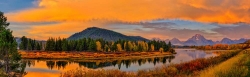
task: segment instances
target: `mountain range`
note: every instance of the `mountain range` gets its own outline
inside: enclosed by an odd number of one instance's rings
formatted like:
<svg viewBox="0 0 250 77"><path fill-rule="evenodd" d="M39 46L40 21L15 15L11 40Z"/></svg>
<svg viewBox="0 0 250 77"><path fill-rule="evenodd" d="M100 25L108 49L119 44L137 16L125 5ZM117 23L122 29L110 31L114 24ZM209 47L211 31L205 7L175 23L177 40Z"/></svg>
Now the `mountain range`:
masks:
<svg viewBox="0 0 250 77"><path fill-rule="evenodd" d="M238 40L233 40L228 38L224 38L220 41L214 41L206 39L203 35L197 34L193 36L186 41L180 41L179 39L175 38L174 38L170 40L169 39L163 40L167 43L170 41L173 45L186 46L190 46L194 45L197 46L206 45L221 44L234 44L243 43L249 39L242 38ZM155 38L152 40L156 39L158 38Z"/></svg>
<svg viewBox="0 0 250 77"><path fill-rule="evenodd" d="M149 41L149 40L140 36L128 36L111 30L95 27L91 27L79 32L72 35L67 39L72 40L74 40L84 38L89 38L96 39L103 38L104 40L111 41L116 41L120 39L126 40L137 41L139 40L144 41ZM240 38L242 39L237 40L233 40L228 38L224 38L220 41L213 41L205 38L203 35L199 34L196 34L190 38L189 39L185 41L181 41L177 38L174 38L170 40L168 40L170 39L162 40L158 38L154 38L150 40L156 40L165 41L167 44L169 41L174 45L185 46L189 46L196 45L194 46L208 45L219 44L217 43L226 44L232 44L243 43L249 39Z"/></svg>
<svg viewBox="0 0 250 77"><path fill-rule="evenodd" d="M69 37L68 40L75 40L83 38L88 38L97 39L101 38L107 41L116 41L120 39L123 40L140 41L138 40L143 41L149 41L149 40L140 36L128 36L114 31L101 28L93 27L89 27L91 28L88 28L80 32L74 34Z"/></svg>
<svg viewBox="0 0 250 77"><path fill-rule="evenodd" d="M111 30L95 27L91 27L79 32L74 34L69 37L68 40L75 40L83 38L88 38L97 39L101 38L107 41L116 41L120 39L122 40L139 41L149 41L149 40L140 36L128 36ZM170 41L173 45L184 46L190 46L194 45L196 46L207 45L220 44L218 43L225 44L234 44L243 43L249 39L242 38L238 40L233 40L229 38L224 38L220 41L214 41L207 39L202 35L198 34L196 34L190 38L189 39L185 41L181 41L177 38L162 40L158 38L154 38L150 40L166 41L164 42L168 43ZM19 44L21 43L21 39L17 37L16 36L16 40L18 43Z"/></svg>

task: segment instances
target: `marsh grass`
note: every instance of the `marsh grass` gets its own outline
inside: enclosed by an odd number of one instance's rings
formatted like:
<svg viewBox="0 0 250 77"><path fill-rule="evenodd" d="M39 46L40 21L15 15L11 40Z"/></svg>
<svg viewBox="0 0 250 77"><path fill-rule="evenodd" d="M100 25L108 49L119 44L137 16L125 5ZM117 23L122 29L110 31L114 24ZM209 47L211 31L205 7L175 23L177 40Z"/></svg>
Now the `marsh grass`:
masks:
<svg viewBox="0 0 250 77"><path fill-rule="evenodd" d="M3 71L3 68L0 68L0 77L7 77L6 73Z"/></svg>
<svg viewBox="0 0 250 77"><path fill-rule="evenodd" d="M71 70L66 72L60 75L62 76L59 77L137 77L135 76L137 75L132 72L125 72L118 70L102 70L104 69L100 70L96 70L82 69L77 69L75 70Z"/></svg>
<svg viewBox="0 0 250 77"><path fill-rule="evenodd" d="M242 52L240 53L236 56L223 62L218 65L214 66L212 66L200 72L200 75L197 76L201 77L244 77L248 75L249 75L248 72L249 67L246 65L249 65L250 64L250 60L249 53L244 53Z"/></svg>

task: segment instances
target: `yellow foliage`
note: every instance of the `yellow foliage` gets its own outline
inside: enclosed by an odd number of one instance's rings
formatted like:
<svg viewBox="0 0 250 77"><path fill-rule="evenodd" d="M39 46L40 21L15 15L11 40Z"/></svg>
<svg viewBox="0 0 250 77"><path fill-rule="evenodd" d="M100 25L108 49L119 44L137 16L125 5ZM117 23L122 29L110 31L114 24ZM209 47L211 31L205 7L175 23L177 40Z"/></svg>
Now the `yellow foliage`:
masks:
<svg viewBox="0 0 250 77"><path fill-rule="evenodd" d="M97 48L96 46L97 50L98 51L102 51L101 44L99 41L96 41L96 44Z"/></svg>
<svg viewBox="0 0 250 77"><path fill-rule="evenodd" d="M129 51L132 51L133 47L133 43L132 45L131 41L128 42Z"/></svg>
<svg viewBox="0 0 250 77"><path fill-rule="evenodd" d="M154 51L154 46L155 45L151 44L151 51Z"/></svg>
<svg viewBox="0 0 250 77"><path fill-rule="evenodd" d="M162 52L165 50L162 48L160 48L159 51Z"/></svg>
<svg viewBox="0 0 250 77"><path fill-rule="evenodd" d="M122 49L121 44L117 44L117 51L122 51Z"/></svg>

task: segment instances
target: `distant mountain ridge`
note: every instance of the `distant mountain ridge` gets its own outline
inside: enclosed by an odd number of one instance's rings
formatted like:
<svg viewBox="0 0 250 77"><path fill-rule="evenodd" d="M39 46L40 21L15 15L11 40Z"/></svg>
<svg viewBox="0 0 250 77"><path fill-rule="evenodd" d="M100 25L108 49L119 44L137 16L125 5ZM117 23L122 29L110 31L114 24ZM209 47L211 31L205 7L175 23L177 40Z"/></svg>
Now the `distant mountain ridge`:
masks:
<svg viewBox="0 0 250 77"><path fill-rule="evenodd" d="M224 38L220 41L214 41L206 39L203 35L197 34L193 36L186 41L180 41L179 39L175 38L171 39L173 40L166 39L165 42L168 43L170 41L173 45L184 46L190 46L194 45L197 46L206 45L221 44L234 44L243 43L249 39L242 38L238 40L232 40L228 38Z"/></svg>
<svg viewBox="0 0 250 77"><path fill-rule="evenodd" d="M116 41L120 39L123 40L140 41L138 40L145 41L149 41L149 40L140 36L128 36L114 31L106 29L95 27L91 27L89 28L88 28L80 32L74 34L69 37L68 40L75 40L83 38L84 38L100 39L101 38L107 41Z"/></svg>
<svg viewBox="0 0 250 77"><path fill-rule="evenodd" d="M191 38L189 38L185 43L184 41L184 45L189 45L187 46L191 45L195 45L197 46L204 45L212 45L215 43L211 40L208 40L203 36L199 34L197 34Z"/></svg>

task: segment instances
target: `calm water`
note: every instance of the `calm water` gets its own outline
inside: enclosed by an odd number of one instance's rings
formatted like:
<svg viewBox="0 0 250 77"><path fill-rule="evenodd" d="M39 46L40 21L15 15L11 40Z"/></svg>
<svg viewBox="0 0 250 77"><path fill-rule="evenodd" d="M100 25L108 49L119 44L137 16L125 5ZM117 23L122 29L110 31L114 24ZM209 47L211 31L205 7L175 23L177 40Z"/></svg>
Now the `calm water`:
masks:
<svg viewBox="0 0 250 77"><path fill-rule="evenodd" d="M159 67L163 65L166 65L172 63L178 63L185 62L199 58L205 58L213 56L217 56L215 55L217 54L213 53L215 51L206 51L191 49L176 49L177 54L173 55L174 56L157 57L153 58L137 59L123 60L119 60L103 62L86 62L82 61L62 60L27 60L29 59L23 60L27 62L26 69L27 75L24 76L27 77L57 77L59 76L61 72L66 72L64 71L72 70L78 68L100 69L119 69L123 71L136 71L140 69L150 69L155 67Z"/></svg>

